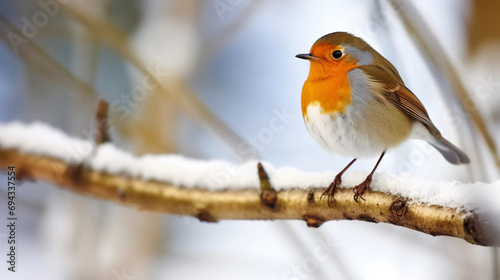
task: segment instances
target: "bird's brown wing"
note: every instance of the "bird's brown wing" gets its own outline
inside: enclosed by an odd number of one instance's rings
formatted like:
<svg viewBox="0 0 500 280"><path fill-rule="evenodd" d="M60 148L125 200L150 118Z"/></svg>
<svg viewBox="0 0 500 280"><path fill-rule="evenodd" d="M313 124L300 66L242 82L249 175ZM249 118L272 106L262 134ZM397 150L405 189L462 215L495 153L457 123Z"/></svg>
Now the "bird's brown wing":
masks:
<svg viewBox="0 0 500 280"><path fill-rule="evenodd" d="M405 86L397 71L393 67L386 71L380 67L371 65L369 66L361 66L366 68L362 70L369 75L372 82L376 83L379 90L378 94L407 115L422 123L429 131L432 138L426 140L433 146L452 164L457 164L470 163L470 158L458 148L444 138L432 122L425 108L418 98Z"/></svg>
<svg viewBox="0 0 500 280"><path fill-rule="evenodd" d="M380 95L395 106L404 113L425 125L432 133L440 134L439 131L431 121L425 108L418 98L406 87L397 70L387 61L383 59L382 64L390 65L392 67L379 67L372 64L360 67L369 77L374 82L381 85L379 93Z"/></svg>
<svg viewBox="0 0 500 280"><path fill-rule="evenodd" d="M415 119L419 121L427 127L431 132L440 134L438 130L432 122L425 108L418 98L408 89L403 85L389 85L385 84L387 85L383 85L382 91L382 95L390 102L403 112Z"/></svg>
<svg viewBox="0 0 500 280"><path fill-rule="evenodd" d="M426 140L442 154L447 161L453 164L463 164L470 163L470 160L466 154L457 147L444 138L439 131L434 125L430 119L424 106L412 92L403 85L390 86L386 85L387 89L384 88L382 93L386 99L396 106L400 110L419 121L426 126L433 138Z"/></svg>

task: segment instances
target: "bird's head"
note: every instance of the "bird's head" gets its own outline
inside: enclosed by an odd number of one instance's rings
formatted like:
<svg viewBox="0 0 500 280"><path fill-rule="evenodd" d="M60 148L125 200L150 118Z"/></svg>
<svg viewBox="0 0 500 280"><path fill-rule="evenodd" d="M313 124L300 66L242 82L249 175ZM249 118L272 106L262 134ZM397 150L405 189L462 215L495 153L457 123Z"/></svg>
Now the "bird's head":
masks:
<svg viewBox="0 0 500 280"><path fill-rule="evenodd" d="M335 32L326 35L318 39L311 48L310 53L295 55L299 58L311 61L311 74L315 73L319 75L323 75L334 74L338 72L346 72L354 68L364 65L368 65L373 63L374 57L379 55L374 49L363 40L348 33L344 32Z"/></svg>

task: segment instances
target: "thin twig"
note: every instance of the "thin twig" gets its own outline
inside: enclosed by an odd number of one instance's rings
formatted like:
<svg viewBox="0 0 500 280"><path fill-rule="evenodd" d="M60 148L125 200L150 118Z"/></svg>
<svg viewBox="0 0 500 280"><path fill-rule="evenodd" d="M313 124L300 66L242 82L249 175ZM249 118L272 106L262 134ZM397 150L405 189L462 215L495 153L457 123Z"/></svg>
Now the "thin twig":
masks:
<svg viewBox="0 0 500 280"><path fill-rule="evenodd" d="M259 9L264 2L265 1L259 0L255 0L250 2L248 6L239 14L237 19L230 23L221 31L213 38L212 38L207 42L206 47L203 48L197 69L202 69L203 67L210 58L224 47L249 21L251 18Z"/></svg>
<svg viewBox="0 0 500 280"><path fill-rule="evenodd" d="M19 57L28 65L46 77L65 89L65 97L74 102L79 102L79 100L87 100L92 96L99 96L99 94L90 86L75 76L73 74L60 64L41 48L32 40L29 40L22 36L22 32L11 24L5 17L0 14L0 37L9 48L16 52ZM13 36L17 36L18 40L22 40L17 44L11 45ZM76 92L80 95L75 96L72 92Z"/></svg>
<svg viewBox="0 0 500 280"><path fill-rule="evenodd" d="M109 133L109 129L110 123L108 115L108 108L109 106L106 100L101 98L99 100L95 116L95 126L96 132L94 137L94 141L96 146L106 142L110 142L111 140Z"/></svg>
<svg viewBox="0 0 500 280"><path fill-rule="evenodd" d="M242 143L246 142L240 137L202 102L194 95L184 83L178 87L175 91L169 90L163 85L156 75L145 66L136 54L132 51L127 36L116 27L104 19L98 18L91 18L85 14L68 4L64 4L62 0L57 0L64 11L73 18L91 30L125 59L144 75L151 78L156 87L175 104L182 110L196 121L204 125L212 131L209 132L214 132L218 139L229 147L229 151L238 159L244 159L241 153L237 153L237 147Z"/></svg>
<svg viewBox="0 0 500 280"><path fill-rule="evenodd" d="M260 184L260 188L261 192L260 197L263 204L271 209L274 209L276 205L277 195L275 190L271 186L269 177L261 163L258 163L257 167Z"/></svg>

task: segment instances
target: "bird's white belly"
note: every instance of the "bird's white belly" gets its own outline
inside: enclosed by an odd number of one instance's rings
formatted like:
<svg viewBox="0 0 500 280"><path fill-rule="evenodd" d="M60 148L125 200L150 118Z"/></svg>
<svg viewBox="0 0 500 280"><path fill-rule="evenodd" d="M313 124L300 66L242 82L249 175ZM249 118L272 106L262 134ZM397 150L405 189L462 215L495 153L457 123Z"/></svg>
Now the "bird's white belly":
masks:
<svg viewBox="0 0 500 280"><path fill-rule="evenodd" d="M349 105L343 114L336 113L334 114L328 114L324 113L322 108L317 104L310 104L307 108L307 114L304 120L309 133L325 150L347 156L359 158L377 155L389 148L379 141L368 135L367 131L358 131L356 123L370 121L364 119L361 113L356 111Z"/></svg>

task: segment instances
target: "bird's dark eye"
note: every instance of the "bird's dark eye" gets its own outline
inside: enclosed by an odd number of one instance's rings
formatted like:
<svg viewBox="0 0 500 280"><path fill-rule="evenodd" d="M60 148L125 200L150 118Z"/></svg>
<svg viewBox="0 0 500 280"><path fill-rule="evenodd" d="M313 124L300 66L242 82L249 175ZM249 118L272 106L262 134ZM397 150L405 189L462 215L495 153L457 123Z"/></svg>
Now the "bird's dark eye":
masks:
<svg viewBox="0 0 500 280"><path fill-rule="evenodd" d="M340 59L342 56L342 51L338 50L336 50L332 53L332 57L335 59Z"/></svg>

